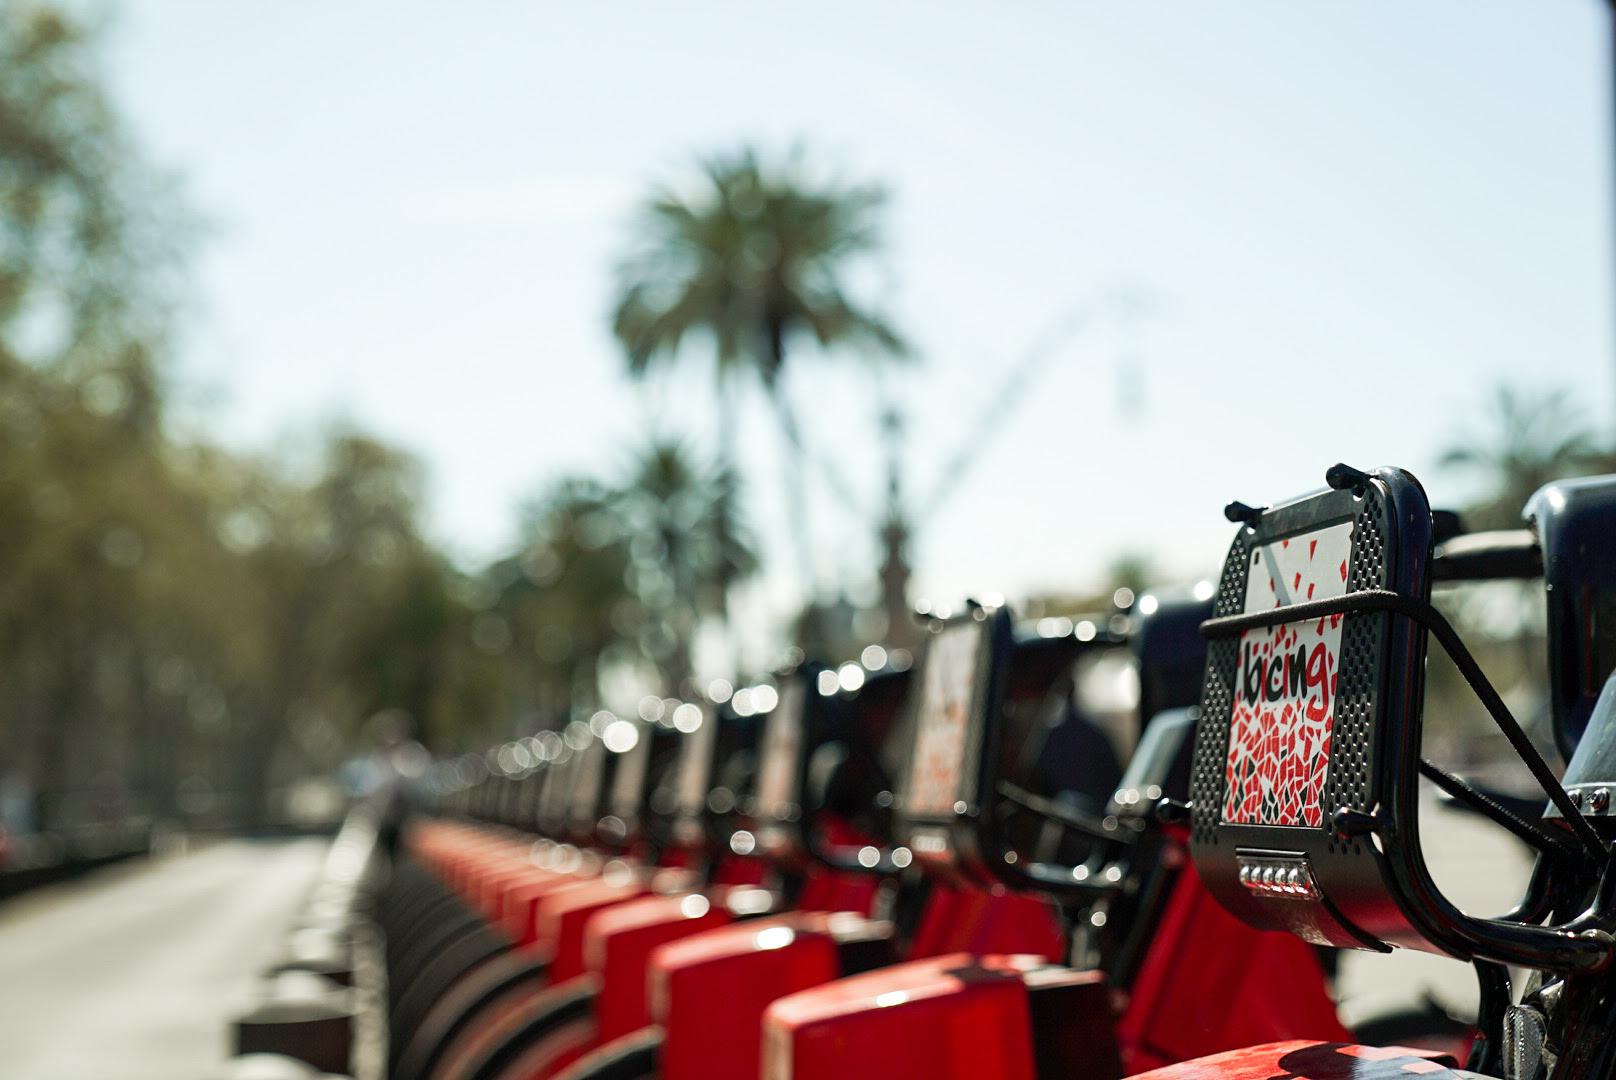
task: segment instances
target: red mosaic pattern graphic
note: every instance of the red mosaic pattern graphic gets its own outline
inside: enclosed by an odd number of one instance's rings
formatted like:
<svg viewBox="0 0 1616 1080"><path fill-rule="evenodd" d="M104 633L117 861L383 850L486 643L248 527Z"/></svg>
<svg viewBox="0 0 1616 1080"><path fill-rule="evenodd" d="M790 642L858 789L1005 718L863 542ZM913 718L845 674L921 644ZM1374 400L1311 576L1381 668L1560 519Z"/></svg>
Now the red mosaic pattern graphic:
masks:
<svg viewBox="0 0 1616 1080"><path fill-rule="evenodd" d="M981 631L980 624L967 623L947 628L930 643L925 664L918 710L914 753L905 807L913 815L939 815L953 813L963 771L968 717L976 683Z"/></svg>
<svg viewBox="0 0 1616 1080"><path fill-rule="evenodd" d="M1226 788L1222 817L1225 822L1274 826L1320 826L1323 822L1322 794L1328 773L1339 670L1341 615L1246 632L1240 640L1226 770ZM1263 546L1253 551L1244 609L1248 613L1309 601L1335 598L1345 594L1351 546L1352 523L1343 523Z"/></svg>

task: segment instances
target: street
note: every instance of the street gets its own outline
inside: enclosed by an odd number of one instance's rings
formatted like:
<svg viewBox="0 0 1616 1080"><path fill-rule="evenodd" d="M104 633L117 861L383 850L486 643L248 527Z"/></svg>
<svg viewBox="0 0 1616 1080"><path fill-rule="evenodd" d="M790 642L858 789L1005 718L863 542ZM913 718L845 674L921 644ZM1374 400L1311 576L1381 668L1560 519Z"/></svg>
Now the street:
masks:
<svg viewBox="0 0 1616 1080"><path fill-rule="evenodd" d="M87 1077L117 1077L121 1080L203 1080L228 1057L227 1019L247 1004L258 972L275 957L284 928L313 879L327 845L324 840L304 839L289 841L224 841L188 854L136 861L97 873L81 881L43 889L0 906L0 1075L27 1080L83 1080Z"/></svg>

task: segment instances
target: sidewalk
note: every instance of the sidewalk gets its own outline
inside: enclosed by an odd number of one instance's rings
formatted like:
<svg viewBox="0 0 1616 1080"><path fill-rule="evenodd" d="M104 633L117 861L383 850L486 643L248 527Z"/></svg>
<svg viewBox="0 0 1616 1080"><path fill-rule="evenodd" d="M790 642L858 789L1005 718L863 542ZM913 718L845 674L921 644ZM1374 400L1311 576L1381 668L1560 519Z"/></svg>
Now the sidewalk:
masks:
<svg viewBox="0 0 1616 1080"><path fill-rule="evenodd" d="M326 847L324 840L300 839L288 841L225 840L190 854L127 863L63 885L48 887L0 906L0 1074L37 1080L77 1080L89 1076L115 1076L123 1080L173 1080L180 1077L204 1078L228 1056L227 1018L246 1004L256 975L273 957L285 923L312 882Z"/></svg>

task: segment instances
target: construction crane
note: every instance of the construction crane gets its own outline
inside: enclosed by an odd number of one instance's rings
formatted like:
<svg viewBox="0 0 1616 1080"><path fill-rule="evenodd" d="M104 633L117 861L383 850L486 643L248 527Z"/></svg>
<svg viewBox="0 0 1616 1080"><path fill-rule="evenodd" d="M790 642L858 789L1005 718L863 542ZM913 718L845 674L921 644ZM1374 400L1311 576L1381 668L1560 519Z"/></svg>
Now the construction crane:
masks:
<svg viewBox="0 0 1616 1080"><path fill-rule="evenodd" d="M1104 304L1078 303L1061 312L1031 342L966 429L967 435L945 461L923 498L915 503L907 497L903 474L904 415L889 387L883 388L879 427L886 467L884 500L874 514L834 461L818 453L812 456L831 493L857 517L877 519L877 538L882 553L878 573L882 610L886 617L888 639L901 645L914 635L909 602L912 545L918 530L958 492L991 443L1053 359L1107 307L1116 313L1123 335L1119 358L1119 413L1135 416L1142 407L1142 383L1134 341L1139 324L1157 314L1155 296L1141 289L1114 292Z"/></svg>

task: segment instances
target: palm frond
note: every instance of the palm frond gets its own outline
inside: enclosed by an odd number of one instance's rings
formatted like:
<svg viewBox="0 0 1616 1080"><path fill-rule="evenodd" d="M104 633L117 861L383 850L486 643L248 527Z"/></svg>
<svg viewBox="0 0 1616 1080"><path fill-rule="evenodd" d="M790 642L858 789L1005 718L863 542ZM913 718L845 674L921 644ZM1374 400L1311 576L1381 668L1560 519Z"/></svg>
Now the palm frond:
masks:
<svg viewBox="0 0 1616 1080"><path fill-rule="evenodd" d="M878 220L888 195L880 186L817 181L808 174L800 151L771 166L754 147L701 157L696 165L702 182L689 191L667 187L656 190L641 209L634 252L619 265L617 299L610 320L630 373L638 377L677 354L692 333L702 333L712 341L719 377L749 367L767 389L775 387L784 358L783 345L804 335L824 351L853 346L874 356L900 358L909 353L903 338L886 317L851 300L842 278L848 262L879 249L882 236Z"/></svg>
<svg viewBox="0 0 1616 1080"><path fill-rule="evenodd" d="M1501 384L1490 391L1484 427L1462 431L1438 457L1440 466L1484 475L1488 486L1487 495L1466 513L1475 524L1491 527L1514 523L1528 498L1543 484L1598 468L1608 455L1586 424L1584 415L1571 395L1562 390L1535 392Z"/></svg>

